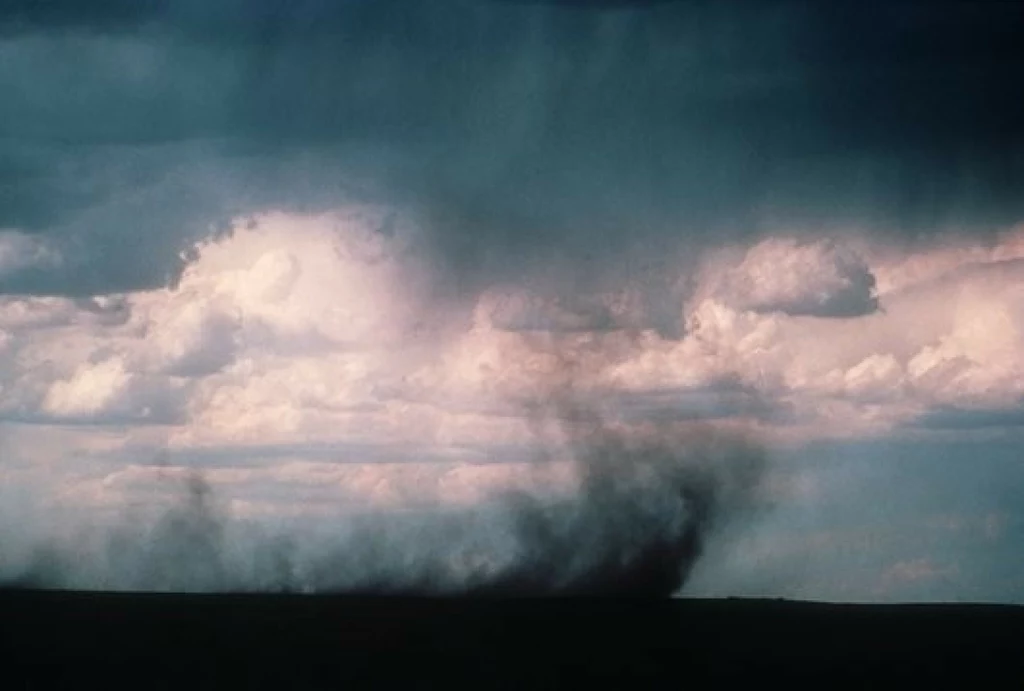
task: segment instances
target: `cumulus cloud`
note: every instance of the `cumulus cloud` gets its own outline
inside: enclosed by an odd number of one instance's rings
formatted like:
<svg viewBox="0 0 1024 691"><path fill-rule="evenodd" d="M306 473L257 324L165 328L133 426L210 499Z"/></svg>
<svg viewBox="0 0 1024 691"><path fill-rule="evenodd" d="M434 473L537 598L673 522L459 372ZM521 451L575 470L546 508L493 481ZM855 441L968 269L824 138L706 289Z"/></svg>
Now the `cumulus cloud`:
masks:
<svg viewBox="0 0 1024 691"><path fill-rule="evenodd" d="M633 351L606 367L603 376L611 386L633 390L698 389L720 381L739 380L772 400L789 404L799 420L824 422L833 417L837 427L888 429L944 404L1015 408L1021 394L1021 342L1020 287L1024 284L1017 258L1020 231L1011 231L995 247L967 246L957 254L947 247L919 250L897 258L894 250L869 245L856 262L863 312L844 316L813 311L856 283L837 279L836 267L846 266L825 243L810 243L791 253L772 254L766 248L792 247L790 241L760 243L731 265L720 255L711 255L687 308L687 336L669 340L649 331L635 339ZM885 276L886 291L874 296L868 258L874 258Z"/></svg>
<svg viewBox="0 0 1024 691"><path fill-rule="evenodd" d="M330 214L266 214L237 221L232 231L197 244L181 277L172 287L85 299L6 297L0 312L6 366L0 399L10 419L170 424L167 441L176 448L309 443L401 444L485 448L488 444L515 445L527 428L515 407L568 383L630 414L695 418L750 418L772 426L798 426L808 435L822 421L880 429L941 409L1014 407L1022 394L1019 232L1008 232L996 248L964 248L957 264L948 248L904 254L869 244L856 254L824 241L767 240L752 246L724 265L723 254L709 254L688 301L676 303L687 332L677 338L653 328L644 283L627 282L569 303L544 285L498 284L471 302L446 302L443 287L415 251L420 231L406 219L369 207L349 207ZM873 288L876 264L887 289L877 296Z"/></svg>
<svg viewBox="0 0 1024 691"><path fill-rule="evenodd" d="M175 288L77 300L58 298L5 298L2 318L11 366L4 372L10 383L5 391L10 411L67 419L176 419L199 381L245 359L243 355L263 352L272 357L319 349L350 349L393 341L403 332L397 294L400 286L415 294L413 269L399 276L396 268L381 265L373 245L374 226L329 219L308 221L270 218L265 228L243 229L226 250L215 242L197 250L196 258Z"/></svg>
<svg viewBox="0 0 1024 691"><path fill-rule="evenodd" d="M710 296L736 309L762 313L779 312L792 316L853 317L873 313L879 305L875 291L875 278L865 260L854 251L833 241L800 241L784 238L769 238L750 248L737 266L712 268L709 287Z"/></svg>

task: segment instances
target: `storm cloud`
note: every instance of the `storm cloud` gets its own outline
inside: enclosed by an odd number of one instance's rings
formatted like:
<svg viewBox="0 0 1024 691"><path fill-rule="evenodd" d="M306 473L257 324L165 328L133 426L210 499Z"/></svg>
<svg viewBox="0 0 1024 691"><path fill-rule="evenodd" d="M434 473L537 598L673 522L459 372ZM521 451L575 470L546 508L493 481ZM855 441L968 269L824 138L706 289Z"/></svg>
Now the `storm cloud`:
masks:
<svg viewBox="0 0 1024 691"><path fill-rule="evenodd" d="M237 214L273 208L324 210L343 200L380 201L413 211L430 230L435 261L464 288L530 271L579 282L617 270L656 275L661 251L757 236L788 225L806 233L822 228L916 236L967 226L976 234L1018 219L1022 115L1014 87L1022 61L1013 38L1022 21L1021 9L1003 3L983 10L964 3L669 3L613 8L483 2L246 3L153 3L108 3L96 13L71 2L6 4L0 76L5 121L2 226L46 237L66 255L61 271L31 266L2 277L7 292L98 293L160 285L180 270L179 252Z"/></svg>

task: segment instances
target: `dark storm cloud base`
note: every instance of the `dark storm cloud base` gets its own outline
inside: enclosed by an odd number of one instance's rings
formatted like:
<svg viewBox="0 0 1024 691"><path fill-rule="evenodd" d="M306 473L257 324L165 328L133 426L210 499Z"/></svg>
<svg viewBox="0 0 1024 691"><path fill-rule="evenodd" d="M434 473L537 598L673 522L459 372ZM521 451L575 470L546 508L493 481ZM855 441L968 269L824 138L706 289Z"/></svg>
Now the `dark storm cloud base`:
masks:
<svg viewBox="0 0 1024 691"><path fill-rule="evenodd" d="M0 591L0 644L7 678L33 687L82 681L144 683L147 688L217 685L269 688L334 688L341 682L414 683L419 687L464 682L474 687L572 687L607 680L679 686L788 679L816 684L867 683L961 684L966 681L1017 687L1024 676L1024 609L998 606L841 606L780 601L730 600L625 601L601 599L568 601L351 598L310 596L198 596Z"/></svg>
<svg viewBox="0 0 1024 691"><path fill-rule="evenodd" d="M34 267L1 278L0 292L84 295L164 285L181 271L179 254L227 219L264 209L329 209L355 197L411 209L429 231L428 254L470 290L551 265L578 282L630 261L651 262L683 242L691 250L725 241L746 241L776 230L861 228L903 241L956 229L978 236L1018 221L1024 209L1018 190L1024 175L1024 111L1017 87L1024 64L1019 39L1024 16L1020 3L910 2L547 2L258 1L18 2L0 6L0 39L7 41L0 69L5 136L0 141L0 225L52 238L67 257L59 272Z"/></svg>

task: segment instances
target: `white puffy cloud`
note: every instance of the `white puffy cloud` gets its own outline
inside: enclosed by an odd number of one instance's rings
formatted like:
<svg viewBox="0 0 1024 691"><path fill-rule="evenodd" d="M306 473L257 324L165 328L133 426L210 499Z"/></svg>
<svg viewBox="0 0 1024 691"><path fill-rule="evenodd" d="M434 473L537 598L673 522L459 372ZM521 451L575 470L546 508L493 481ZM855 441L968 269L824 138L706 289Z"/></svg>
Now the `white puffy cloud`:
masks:
<svg viewBox="0 0 1024 691"><path fill-rule="evenodd" d="M93 415L102 410L118 407L119 400L124 397L132 381L132 376L125 371L123 363L118 359L110 359L101 363L79 367L69 380L57 380L51 387L43 403L43 409L58 416Z"/></svg>
<svg viewBox="0 0 1024 691"><path fill-rule="evenodd" d="M765 241L729 265L724 255L710 257L687 311L688 333L678 341L650 332L640 334L630 355L609 365L602 374L614 389L647 392L698 390L736 379L767 397L774 406L786 405L803 422L802 435L882 433L920 417L939 406L965 406L976 410L1017 409L1024 394L1024 312L1024 260L1014 258L1022 253L1024 230L1005 234L997 246L924 249L902 255L890 249L869 247L860 254L882 267L885 289L878 294L879 308L840 318L839 312L816 314L806 306L828 304L829 286L857 284L837 280L834 247L820 242L796 246L790 241ZM867 278L876 270L865 261L844 266L857 266L856 274ZM864 277L859 295L867 301L874 301ZM783 248L794 250L788 261Z"/></svg>
<svg viewBox="0 0 1024 691"><path fill-rule="evenodd" d="M762 313L779 312L793 316L848 317L868 314L876 310L875 278L865 260L852 248L827 240L803 242L788 238L769 238L748 249L742 259L732 267L714 262L708 269L704 287L707 295L734 308Z"/></svg>

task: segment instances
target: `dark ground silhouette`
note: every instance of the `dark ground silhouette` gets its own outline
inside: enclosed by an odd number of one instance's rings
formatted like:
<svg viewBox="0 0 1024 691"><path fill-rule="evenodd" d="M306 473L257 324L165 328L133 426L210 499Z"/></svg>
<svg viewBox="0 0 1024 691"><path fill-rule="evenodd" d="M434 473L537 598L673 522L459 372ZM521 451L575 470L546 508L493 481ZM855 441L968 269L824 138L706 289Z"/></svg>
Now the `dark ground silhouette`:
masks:
<svg viewBox="0 0 1024 691"><path fill-rule="evenodd" d="M570 688L605 682L680 687L794 681L813 686L894 685L1020 689L1024 676L1024 607L970 605L863 606L751 600L493 599L359 598L336 596L114 594L0 590L0 653L11 688L65 687L90 682L148 688L337 688L348 682L377 686L449 687L453 683L471 684L471 688Z"/></svg>

